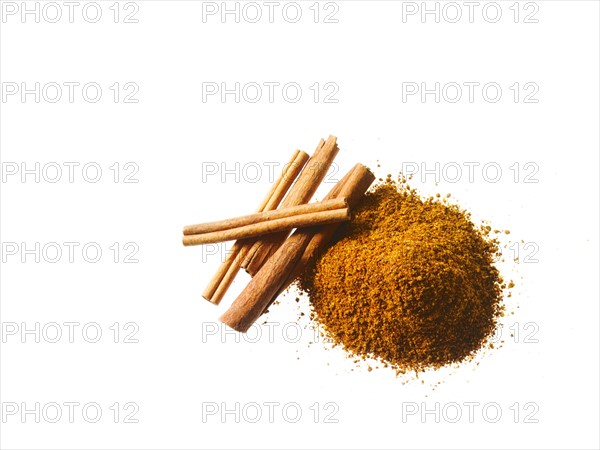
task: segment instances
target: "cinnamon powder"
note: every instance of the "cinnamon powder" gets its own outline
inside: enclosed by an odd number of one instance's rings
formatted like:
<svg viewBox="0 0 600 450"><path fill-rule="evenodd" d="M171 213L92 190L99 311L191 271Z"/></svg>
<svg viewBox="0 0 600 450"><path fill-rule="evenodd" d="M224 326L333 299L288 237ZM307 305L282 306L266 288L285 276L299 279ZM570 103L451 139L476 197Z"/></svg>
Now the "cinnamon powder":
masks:
<svg viewBox="0 0 600 450"><path fill-rule="evenodd" d="M397 183L390 176L366 195L354 213L352 221L339 228L335 242L298 280L299 287L309 294L313 319L319 322L326 335L336 344L342 345L352 356L375 359L401 372L426 370L465 360L474 355L493 336L499 317L503 315L503 290L507 287L494 263L500 255L499 242L489 226L474 226L469 213L439 197L423 198L401 178Z"/></svg>

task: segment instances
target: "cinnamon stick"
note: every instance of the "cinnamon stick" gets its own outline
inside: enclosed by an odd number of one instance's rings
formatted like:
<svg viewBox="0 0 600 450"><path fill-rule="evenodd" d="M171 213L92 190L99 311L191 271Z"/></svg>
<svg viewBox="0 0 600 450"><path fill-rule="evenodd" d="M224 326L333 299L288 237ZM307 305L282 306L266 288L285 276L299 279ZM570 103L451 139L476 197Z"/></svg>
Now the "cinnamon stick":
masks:
<svg viewBox="0 0 600 450"><path fill-rule="evenodd" d="M320 231L321 227L313 227L299 230L283 243L275 253L256 274L231 306L220 318L223 323L240 332L246 332L251 325L257 320L294 269L314 235ZM356 202L366 191L374 180L373 174L365 167L360 165L352 170L339 187L336 185L332 190L337 191L339 196L345 196Z"/></svg>
<svg viewBox="0 0 600 450"><path fill-rule="evenodd" d="M284 216L278 219L262 221L254 224L211 232L199 234L184 235L182 241L184 246L198 245L228 241L229 240L246 239L293 229L335 223L345 221L350 219L350 211L347 207L332 209L330 205L336 206L335 202L325 202L326 209L317 210L321 203L302 205L302 210L310 211L305 213L293 213L301 208L300 206L293 208L288 208L280 211Z"/></svg>
<svg viewBox="0 0 600 450"><path fill-rule="evenodd" d="M334 136L330 136L325 142L321 141L314 153L307 163L295 184L283 201L281 207L287 207L307 203L312 197L326 175L329 168L339 150L337 146L337 138ZM279 247L289 234L284 232L269 237L256 242L251 249L242 266L249 274L253 276L273 253Z"/></svg>
<svg viewBox="0 0 600 450"><path fill-rule="evenodd" d="M241 264L254 242L253 240L247 240L245 241L237 241L229 252L226 258L209 282L202 295L207 300L215 304L219 304L238 272ZM259 212L275 209L279 204L309 159L309 155L305 152L296 150L289 162L285 165L278 179L274 182L269 191L260 204L256 211Z"/></svg>
<svg viewBox="0 0 600 450"><path fill-rule="evenodd" d="M328 199L320 202L295 206L268 211L212 222L186 226L183 230L183 235L196 235L228 230L278 219L286 218L302 214L325 211L343 208L347 207L346 199Z"/></svg>
<svg viewBox="0 0 600 450"><path fill-rule="evenodd" d="M225 271L221 277L220 283L214 289L211 297L207 296L208 287L202 296L217 306L221 301L241 268L241 264L254 242L254 240L240 240L236 241L224 264L221 265L220 272L224 266L225 267ZM218 272L215 277L219 275Z"/></svg>

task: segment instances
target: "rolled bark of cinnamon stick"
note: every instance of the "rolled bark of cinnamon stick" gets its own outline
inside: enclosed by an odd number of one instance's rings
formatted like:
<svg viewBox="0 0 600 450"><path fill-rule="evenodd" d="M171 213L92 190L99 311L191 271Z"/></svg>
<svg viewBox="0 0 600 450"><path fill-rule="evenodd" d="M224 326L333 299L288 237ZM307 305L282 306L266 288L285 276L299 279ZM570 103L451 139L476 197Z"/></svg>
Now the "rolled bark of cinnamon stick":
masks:
<svg viewBox="0 0 600 450"><path fill-rule="evenodd" d="M186 226L183 230L183 235L194 235L211 233L221 231L230 230L260 223L294 216L309 213L327 211L337 209L346 208L347 204L345 199L340 198L338 199L330 199L315 203L301 205L268 211L212 222Z"/></svg>
<svg viewBox="0 0 600 450"><path fill-rule="evenodd" d="M184 246L200 245L240 239L247 239L294 229L334 223L350 220L350 212L348 207L334 209L327 209L320 211L288 215L279 219L263 221L258 223L224 230L200 234L184 235L182 241ZM319 204L301 205L304 206L311 206Z"/></svg>
<svg viewBox="0 0 600 450"><path fill-rule="evenodd" d="M224 264L222 264L220 270L225 266L225 271L221 277L220 283L216 287L213 292L211 297L206 296L207 291L203 292L203 297L216 305L220 303L241 268L241 264L254 242L254 238L249 240L240 240L236 241Z"/></svg>
<svg viewBox="0 0 600 450"><path fill-rule="evenodd" d="M218 305L232 283L255 240L236 241L229 253L209 282L202 295L207 300ZM283 168L281 173L257 208L257 212L272 210L277 207L296 179L309 159L309 155L305 152L296 150L289 161Z"/></svg>
<svg viewBox="0 0 600 450"><path fill-rule="evenodd" d="M265 199L263 199L264 205L258 212L273 210L277 208L294 183L305 166L310 157L306 152L300 150L296 150L291 160L284 166L280 175L276 181L275 181Z"/></svg>
<svg viewBox="0 0 600 450"><path fill-rule="evenodd" d="M290 190L288 194L282 202L281 207L287 207L307 203L312 197L325 177L330 166L339 151L337 144L337 138L334 136L330 136L323 144L322 140L314 153L307 163L295 184ZM252 277L290 234L286 232L274 235L256 242L251 249L242 266Z"/></svg>
<svg viewBox="0 0 600 450"><path fill-rule="evenodd" d="M311 227L297 231L288 239L278 249L253 278L231 306L220 318L223 323L240 332L246 332L249 328L261 315L293 271L312 238L320 231L323 227ZM341 186L333 187L337 194L349 198L355 203L362 197L374 180L374 176L365 166L357 165L352 170Z"/></svg>

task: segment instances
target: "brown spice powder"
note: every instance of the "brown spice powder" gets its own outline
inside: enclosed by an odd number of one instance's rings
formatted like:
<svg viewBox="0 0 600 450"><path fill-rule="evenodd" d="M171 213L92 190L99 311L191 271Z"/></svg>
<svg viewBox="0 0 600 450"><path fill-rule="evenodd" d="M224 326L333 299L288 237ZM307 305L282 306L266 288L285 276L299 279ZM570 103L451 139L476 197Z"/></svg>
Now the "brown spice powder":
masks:
<svg viewBox="0 0 600 450"><path fill-rule="evenodd" d="M299 280L299 285L310 297L313 318L320 322L327 336L353 354L363 358L374 358L400 372L424 370L458 362L470 357L492 337L499 317L503 315L502 292L506 286L493 263L500 254L498 240L494 238L489 226L476 227L467 212L443 199L431 197L423 199L401 179L397 184L389 177L369 192L355 212L352 221L340 228L335 242Z"/></svg>

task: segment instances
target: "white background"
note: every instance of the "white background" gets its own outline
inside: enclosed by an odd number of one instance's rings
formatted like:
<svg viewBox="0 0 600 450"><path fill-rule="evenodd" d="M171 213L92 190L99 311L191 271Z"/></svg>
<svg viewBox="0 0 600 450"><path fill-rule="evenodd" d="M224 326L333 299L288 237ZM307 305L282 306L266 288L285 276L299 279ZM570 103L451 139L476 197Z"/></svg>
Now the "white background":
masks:
<svg viewBox="0 0 600 450"><path fill-rule="evenodd" d="M280 4L270 24L267 5L260 3L264 17L257 23L216 15L203 18L203 2L137 1L136 23L124 23L124 14L135 7L121 4L118 23L114 23L114 2L99 2L103 15L97 23L86 22L78 8L70 24L66 5L60 22L4 14L1 26L1 79L4 91L12 86L71 82L100 84L103 96L96 104L85 100L78 89L71 104L66 89L57 103L18 94L4 98L1 105L1 154L4 176L1 194L1 238L3 246L78 242L73 264L65 252L57 264L3 251L1 279L1 448L375 448L598 448L598 243L599 3L539 1L532 5L498 2L503 15L495 24L482 15L483 1L469 23L469 8L461 2L462 20L449 24L455 11L440 9L441 17L402 14L422 3L342 1L332 6L318 5L320 16L315 24L313 2L300 2L303 16L296 24L283 19ZM435 174L416 174L413 183L422 193L448 192L478 220L488 219L495 228L511 230L505 244L519 242L520 262L500 264L506 278L516 281L499 348L479 356L475 362L421 376L396 377L393 371L356 366L340 349L329 350L306 328L295 343L296 318L308 309L307 300L289 292L268 314L273 336L263 324L258 342L236 342L235 334L211 334L219 317L249 279L242 273L219 308L202 301L201 292L222 258L210 248L184 248L180 242L181 226L252 212L270 185L266 163L284 164L296 147L311 153L321 137L339 137L338 174L332 173L316 196L321 198L338 176L358 161L371 166L379 176L398 172L409 163L448 170L436 186ZM292 104L276 88L273 103L264 95L257 103L216 95L203 100L203 83L299 83L303 98ZM403 99L403 83L426 83L430 89L436 84L480 82L471 103L465 90L459 102L416 95ZM72 184L66 171L57 183L4 173L24 163L32 169L36 164L79 162ZM73 344L65 335L57 344L20 333L24 325L33 330L36 324L77 322ZM98 403L103 413L98 423L89 423L78 406L71 424L65 402ZM113 83L138 85L137 103L114 102ZM55 403L62 405L63 418L50 424L56 410L21 416L21 409ZM103 177L95 184L84 180L80 167L90 162L100 165ZM85 262L80 249L92 241L104 250L98 263ZM80 332L87 323L98 324L103 334L98 343L87 343ZM481 85L498 82L503 96L495 103L482 98ZM138 246L137 263L122 263L129 241ZM537 85L536 103L524 103L524 83ZM124 423L124 404L137 404L136 423ZM126 162L137 165L136 183L123 183ZM335 103L323 102L324 83L336 84ZM486 163L503 170L496 182L481 170ZM117 264L109 247L117 241L121 249ZM238 402L241 415L221 415L223 407L234 410ZM122 342L137 325L136 343ZM324 15L335 10L336 23L324 23ZM464 163L478 163L470 180ZM313 83L320 83L321 97L315 103ZM525 15L535 11L537 23L525 23ZM115 161L121 169L118 184L113 181ZM271 424L267 402L277 402ZM112 406L118 401L121 412L116 424ZM252 423L257 403L262 411L260 421ZM515 102L513 83L520 83L520 98ZM450 170L458 166L466 169L458 179ZM122 330L115 344L114 322ZM523 257L537 249L529 264ZM205 414L216 404L218 414ZM303 416L294 422L295 407Z"/></svg>

